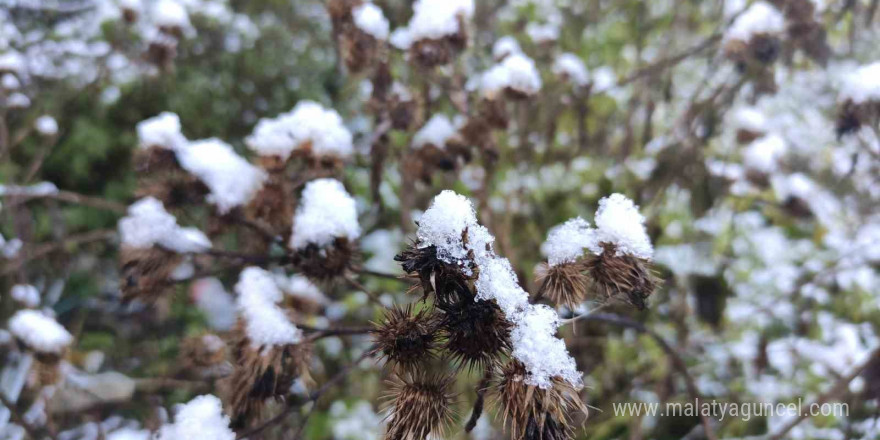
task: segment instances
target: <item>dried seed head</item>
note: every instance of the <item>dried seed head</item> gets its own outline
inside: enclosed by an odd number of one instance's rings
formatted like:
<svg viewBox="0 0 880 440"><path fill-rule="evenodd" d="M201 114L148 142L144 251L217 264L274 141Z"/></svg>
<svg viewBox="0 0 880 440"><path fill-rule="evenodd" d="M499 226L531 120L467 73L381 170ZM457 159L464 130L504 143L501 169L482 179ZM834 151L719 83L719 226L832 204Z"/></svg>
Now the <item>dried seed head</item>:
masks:
<svg viewBox="0 0 880 440"><path fill-rule="evenodd" d="M307 366L312 350L311 345L304 343L294 345L267 347L254 347L246 337L241 338L235 349L233 357L235 361L235 368L230 379L230 400L233 428L241 428L260 418L266 399L272 398L279 399L284 397L297 378L308 376ZM238 331L242 331L240 325Z"/></svg>
<svg viewBox="0 0 880 440"><path fill-rule="evenodd" d="M400 262L403 270L409 274L418 276L420 280L423 291L426 296L434 292L437 305L442 308L466 300L472 300L474 296L469 286L467 279L460 269L437 258L435 245L421 248L412 243L408 248L395 257L395 261Z"/></svg>
<svg viewBox="0 0 880 440"><path fill-rule="evenodd" d="M503 423L510 428L512 440L561 440L573 438L573 428L569 413L577 409L587 415L587 408L580 399L576 390L563 380L553 380L553 386L545 390L525 384L526 372L525 367L517 361L511 361L501 369L499 382L495 387L495 402L502 416Z"/></svg>
<svg viewBox="0 0 880 440"><path fill-rule="evenodd" d="M583 272L585 269L584 265L578 262L551 265L544 263L540 264L535 277L540 284L538 295L550 298L555 303L573 308L584 300L588 288L589 280Z"/></svg>
<svg viewBox="0 0 880 440"><path fill-rule="evenodd" d="M329 280L341 276L353 265L355 257L358 253L356 245L345 237L337 238L330 246L320 248L314 244L310 244L304 248L297 252L297 267L307 276L312 279L319 280Z"/></svg>
<svg viewBox="0 0 880 440"><path fill-rule="evenodd" d="M133 157L134 167L136 173L141 174L149 174L170 171L182 170L178 162L174 151L163 146L158 146L154 145L144 149L137 149Z"/></svg>
<svg viewBox="0 0 880 440"><path fill-rule="evenodd" d="M441 325L448 338L443 348L458 362L459 367L473 369L483 369L510 349L510 334L511 324L505 319L502 311L494 302L479 300L465 300L446 306L438 306L444 313Z"/></svg>
<svg viewBox="0 0 880 440"><path fill-rule="evenodd" d="M379 57L380 47L379 42L376 38L362 30L353 24L346 24L339 38L339 45L346 67L350 73L355 74L361 73L373 64Z"/></svg>
<svg viewBox="0 0 880 440"><path fill-rule="evenodd" d="M192 370L208 368L216 366L222 363L226 360L226 344L221 338L214 334L207 333L205 334L186 338L181 342L179 358L184 368Z"/></svg>
<svg viewBox="0 0 880 440"><path fill-rule="evenodd" d="M750 40L748 46L749 51L751 58L764 65L772 64L777 59L780 52L781 43L778 37L768 34L762 34L755 34Z"/></svg>
<svg viewBox="0 0 880 440"><path fill-rule="evenodd" d="M603 299L620 298L641 310L647 308L646 300L654 291L658 282L657 278L650 272L647 261L628 255L617 256L614 244L602 243L603 251L601 255L591 255L586 261L585 265L592 282L591 290Z"/></svg>
<svg viewBox="0 0 880 440"><path fill-rule="evenodd" d="M384 440L423 440L432 434L442 436L445 427L450 423L453 416L452 404L453 396L451 392L452 377L438 375L418 374L402 378L398 377L392 380L391 392L388 397L390 410L387 422L387 429Z"/></svg>
<svg viewBox="0 0 880 440"><path fill-rule="evenodd" d="M257 193L255 197L249 202L245 209L245 214L248 219L266 224L276 235L281 235L291 230L295 206L295 198L293 189L290 183L283 175L271 174L269 179Z"/></svg>
<svg viewBox="0 0 880 440"><path fill-rule="evenodd" d="M151 303L168 291L171 286L169 280L172 273L182 261L183 257L173 252L157 247L142 249L123 247L119 253L120 257L121 278L120 285L123 301L140 300L146 303Z"/></svg>
<svg viewBox="0 0 880 440"><path fill-rule="evenodd" d="M425 310L413 315L411 311L411 305L404 308L394 307L387 311L384 324L377 324L373 336L376 346L372 353L386 359L387 364L400 367L405 371L413 371L413 367L422 362L433 357L432 351L437 343L438 336L436 319Z"/></svg>

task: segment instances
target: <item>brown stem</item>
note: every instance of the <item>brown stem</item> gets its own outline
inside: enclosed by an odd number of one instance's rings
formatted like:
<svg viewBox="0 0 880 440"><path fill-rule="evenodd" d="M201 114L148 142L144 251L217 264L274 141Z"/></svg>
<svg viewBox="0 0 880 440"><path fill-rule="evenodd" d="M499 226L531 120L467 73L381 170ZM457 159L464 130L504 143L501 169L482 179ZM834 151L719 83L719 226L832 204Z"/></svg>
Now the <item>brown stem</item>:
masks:
<svg viewBox="0 0 880 440"><path fill-rule="evenodd" d="M475 427L481 416L484 407L485 395L488 390L492 376L492 371L491 367L487 366L484 376L477 386L476 392L477 398L474 405L470 418L465 426L465 432L470 433Z"/></svg>

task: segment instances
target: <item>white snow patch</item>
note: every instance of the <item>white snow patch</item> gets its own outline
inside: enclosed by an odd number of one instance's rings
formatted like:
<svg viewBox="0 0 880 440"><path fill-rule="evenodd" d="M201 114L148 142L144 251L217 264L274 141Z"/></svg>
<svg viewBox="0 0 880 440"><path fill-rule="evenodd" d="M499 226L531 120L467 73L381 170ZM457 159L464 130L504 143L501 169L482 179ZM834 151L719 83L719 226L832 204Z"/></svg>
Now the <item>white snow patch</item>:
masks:
<svg viewBox="0 0 880 440"><path fill-rule="evenodd" d="M31 349L44 353L60 354L63 350L73 342L73 336L53 318L35 310L18 310L9 320L8 325L9 331Z"/></svg>
<svg viewBox="0 0 880 440"><path fill-rule="evenodd" d="M206 200L215 205L220 214L226 214L234 208L248 203L260 189L267 177L266 173L238 155L230 145L216 138L210 138L189 143L186 147L177 150L177 158L183 168L199 178L211 190Z"/></svg>

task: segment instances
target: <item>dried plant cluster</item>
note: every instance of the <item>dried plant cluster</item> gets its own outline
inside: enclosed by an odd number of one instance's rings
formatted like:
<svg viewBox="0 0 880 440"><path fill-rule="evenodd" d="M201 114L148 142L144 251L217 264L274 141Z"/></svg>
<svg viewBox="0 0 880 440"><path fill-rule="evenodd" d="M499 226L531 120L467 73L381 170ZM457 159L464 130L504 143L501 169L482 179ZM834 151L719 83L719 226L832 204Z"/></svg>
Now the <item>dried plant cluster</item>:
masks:
<svg viewBox="0 0 880 440"><path fill-rule="evenodd" d="M101 0L119 16L92 29L80 44L54 44L78 26L50 26L44 54L28 51L38 35L0 24L0 168L11 180L0 185L4 222L0 243L1 273L14 285L0 303L0 312L10 311L7 330L0 329L0 356L11 359L0 384L11 424L0 424L0 438L78 439L84 430L112 440L306 438L317 418L335 439L435 440L466 436L523 440L574 440L587 424L587 401L647 391L664 401L702 398L701 392L737 399L767 385L783 401L792 387L771 380L783 374L806 389L833 376L837 383L821 400L847 389L860 417L877 409L853 398L861 370L863 394L880 401L878 349L837 356L876 343L872 311L846 323L840 310L875 297L878 148L880 136L880 62L855 67L837 47L846 32L849 52L861 51L857 11L879 2L846 2L838 12L814 0L729 1L710 7L691 2L658 18L664 2L614 5L608 26L637 23L636 43L616 41L625 31L603 26L609 2L480 2L461 0L293 2L297 25L262 10L278 8L275 1L254 6L218 0ZM79 162L42 174L47 159L79 142L82 122L29 117L30 95L61 73L27 71L79 65L64 51L77 52L97 67L71 79L81 96L114 83L119 120L136 133L130 177L101 189L134 186L121 202L65 190L37 179L63 179ZM236 45L247 54L221 63L259 78L235 78L234 121L211 121L196 128L193 113L127 111L140 93L191 94L162 83L191 76L187 63L214 68L212 52L234 53ZM270 27L307 58L313 24L331 44L307 89L287 75L288 59L252 69L249 59L273 48L252 34ZM68 237L66 222L82 222L82 213L59 210L65 203L118 214L117 228ZM103 397L87 387L104 379L102 368L162 374L108 385L124 397ZM337 420L355 411L354 391L382 394L378 414L366 403L371 430ZM111 332L135 356L127 360L89 348ZM743 432L700 417L700 426L681 438ZM114 285L112 294L60 299L64 289ZM613 35L614 62L597 68L606 55L592 49L605 31ZM155 413L140 423L113 424L117 402L129 413ZM51 6L18 6L0 18L16 22ZM728 321L748 321L752 327L730 330L731 346L716 350ZM134 92L113 82L125 75L149 78ZM836 70L833 80L801 75L803 66ZM72 272L84 269L103 282L69 283ZM647 421L628 419L626 435L640 437ZM81 12L59 8L45 20L61 22ZM785 438L803 418L781 428L772 423L773 438ZM839 145L833 152L810 147L815 138ZM707 35L700 20L715 15L718 28ZM155 367L149 358L168 352L174 360ZM185 136L207 129L220 137L192 140ZM168 417L166 410L183 395L191 399ZM713 367L696 378L690 366L705 362ZM844 420L848 434L873 430ZM308 3L327 20L319 22L298 3ZM358 369L366 359L380 361L380 370ZM124 329L108 331L110 319L126 320ZM624 338L596 326L629 329ZM697 36L702 40L678 53L674 49ZM60 432L75 420L91 425ZM661 23L683 32L657 32ZM798 353L779 362L776 352ZM140 344L140 332L157 340ZM202 78L191 84L224 84ZM39 233L52 241L33 243Z"/></svg>

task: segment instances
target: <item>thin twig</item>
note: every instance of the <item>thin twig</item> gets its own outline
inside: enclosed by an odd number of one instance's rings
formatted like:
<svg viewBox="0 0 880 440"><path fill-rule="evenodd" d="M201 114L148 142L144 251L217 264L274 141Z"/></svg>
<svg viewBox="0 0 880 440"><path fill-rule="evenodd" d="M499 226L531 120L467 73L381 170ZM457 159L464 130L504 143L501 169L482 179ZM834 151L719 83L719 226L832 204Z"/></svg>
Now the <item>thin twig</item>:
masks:
<svg viewBox="0 0 880 440"><path fill-rule="evenodd" d="M845 392L849 387L850 383L859 376L871 362L880 357L880 349L876 349L866 360L857 366L848 374L837 381L833 387L818 397L809 407L813 407L817 405L821 405ZM781 428L775 433L767 437L770 440L780 440L787 437L787 434L801 422L810 417L810 414L806 411L802 411L799 415Z"/></svg>
<svg viewBox="0 0 880 440"><path fill-rule="evenodd" d="M613 314L590 314L582 319L589 321L602 322L618 326L632 329L650 336L660 345L663 350L672 361L673 365L684 378L687 390L690 397L696 401L702 400L694 381L687 369L687 365L674 349L668 344L664 338L641 323L619 315ZM709 440L718 440L716 435L712 429L708 416L701 413L700 417L706 436Z"/></svg>
<svg viewBox="0 0 880 440"><path fill-rule="evenodd" d="M479 383L476 390L477 398L474 404L470 418L465 426L465 432L470 433L476 426L482 414L485 399L485 395L488 390L492 376L492 367L487 366L483 377Z"/></svg>
<svg viewBox="0 0 880 440"><path fill-rule="evenodd" d="M37 199L49 199L101 209L123 214L127 211L127 206L123 204L99 197L85 195L65 190L60 190L52 193L36 194L31 194L11 192L2 195L5 197L14 197L14 205Z"/></svg>
<svg viewBox="0 0 880 440"><path fill-rule="evenodd" d="M408 283L405 274L398 275L385 273L371 270L363 268L357 268L352 271L362 275L367 275L375 277L398 281L399 282Z"/></svg>
<svg viewBox="0 0 880 440"><path fill-rule="evenodd" d="M47 243L38 244L32 249L22 249L23 255L17 259L12 261L0 271L0 276L4 276L10 274L29 261L37 259L72 246L77 246L98 241L113 240L117 235L117 231L113 229L103 229L101 230L91 231L76 235L69 236L65 240Z"/></svg>

